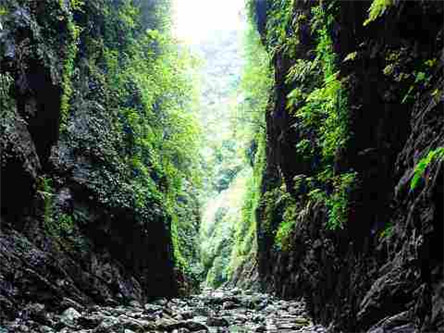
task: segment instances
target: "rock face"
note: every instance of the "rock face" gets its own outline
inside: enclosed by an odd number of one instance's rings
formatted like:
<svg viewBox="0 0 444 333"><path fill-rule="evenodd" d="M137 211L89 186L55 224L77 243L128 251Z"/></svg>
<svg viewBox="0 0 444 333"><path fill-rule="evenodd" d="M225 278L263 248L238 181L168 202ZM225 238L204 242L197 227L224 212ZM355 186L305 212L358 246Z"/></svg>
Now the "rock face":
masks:
<svg viewBox="0 0 444 333"><path fill-rule="evenodd" d="M264 294L249 292L244 293L239 290L219 290L217 291L205 291L200 295L180 299L174 298L169 300L163 299L142 306L134 303L127 306L90 306L78 311L72 307L67 308L59 314L47 311L42 304L32 304L22 312L20 316L11 321L6 323L5 328L17 333L26 332L81 332L85 333L132 332L172 332L176 333L199 332L281 332L322 333L327 330L320 325L314 325L306 313L304 301L286 301ZM222 304L232 301L233 307L229 309L224 309Z"/></svg>
<svg viewBox="0 0 444 333"><path fill-rule="evenodd" d="M136 207L135 196L130 187L131 175L118 158L120 137L114 130L112 110L107 108L106 86L100 70L93 61L104 61L99 44L110 43L113 37L110 26L104 27L105 3L87 2L83 11L76 12L75 17L83 29L90 29L77 41L73 41L73 12L64 1L36 1L25 2L11 0L2 5L0 41L1 171L0 292L0 321L12 318L30 302L42 303L53 311L71 306L78 311L90 303L108 304L127 303L132 300L145 301L148 297L177 295L177 287L174 272L169 218L164 208L153 202L142 207ZM69 55L73 47L79 49L74 68L67 74ZM70 114L66 114L62 101L66 99L68 79L71 85ZM98 43L90 43L90 36Z"/></svg>
<svg viewBox="0 0 444 333"><path fill-rule="evenodd" d="M258 228L259 255L259 270L263 287L285 297L306 297L310 313L323 324L332 323L333 330L383 332L444 331L443 262L443 161L437 158L429 164L419 186L411 189L410 182L419 159L432 150L444 146L443 85L443 2L398 1L373 22L364 25L371 2L359 1L339 1L331 32L338 71L348 95L348 132L351 138L343 151L335 151L334 173L349 168L357 172L358 184L350 195L348 218L342 229L331 231L325 227L330 213L323 203L312 203L297 214L295 226L289 237L287 251L276 249L275 232L282 219L282 206L277 207L271 217L265 203L258 211L261 222ZM295 1L288 22L302 22L295 34L300 38L295 53L290 56L283 47L274 49L275 87L273 100L267 113L267 164L263 186L264 194L283 182L296 201L300 194L294 187L294 177L302 174L310 176L313 166L298 157L296 145L302 137L298 127L298 120L287 111L288 95L294 87L287 83L287 76L296 59L310 59L316 47L311 26L305 22L313 15L311 9L320 4L316 1ZM257 1L256 9L259 26L265 43L270 43L266 36L278 23L265 16L264 1ZM425 82L417 78L427 60L434 62ZM388 224L390 232L381 233ZM287 36L291 30L289 24L286 29Z"/></svg>

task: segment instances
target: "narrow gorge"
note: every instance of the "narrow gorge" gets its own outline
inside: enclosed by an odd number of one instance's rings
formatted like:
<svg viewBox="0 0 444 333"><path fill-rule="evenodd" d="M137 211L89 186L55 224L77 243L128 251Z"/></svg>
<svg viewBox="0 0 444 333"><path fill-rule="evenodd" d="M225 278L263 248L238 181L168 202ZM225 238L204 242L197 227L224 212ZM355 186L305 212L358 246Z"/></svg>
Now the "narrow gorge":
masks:
<svg viewBox="0 0 444 333"><path fill-rule="evenodd" d="M82 333L185 332L355 332L384 333L444 332L444 2L439 0L201 0L0 0L0 109L1 119L0 332Z"/></svg>

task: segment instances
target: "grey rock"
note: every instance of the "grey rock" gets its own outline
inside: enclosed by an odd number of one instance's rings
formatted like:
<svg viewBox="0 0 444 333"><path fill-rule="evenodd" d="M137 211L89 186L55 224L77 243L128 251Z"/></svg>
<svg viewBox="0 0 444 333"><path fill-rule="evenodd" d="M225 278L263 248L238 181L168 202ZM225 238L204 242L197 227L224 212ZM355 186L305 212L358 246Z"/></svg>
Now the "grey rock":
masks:
<svg viewBox="0 0 444 333"><path fill-rule="evenodd" d="M78 311L71 307L70 307L63 312L60 318L60 322L69 327L73 327L74 326L77 319L81 317L81 315Z"/></svg>
<svg viewBox="0 0 444 333"><path fill-rule="evenodd" d="M199 332L203 331L208 332L209 330L209 328L203 324L198 322L192 321L187 321L189 322L182 323L185 327L187 329L192 332L201 331Z"/></svg>
<svg viewBox="0 0 444 333"><path fill-rule="evenodd" d="M222 308L228 310L237 308L238 306L235 302L231 301L225 301L223 304Z"/></svg>
<svg viewBox="0 0 444 333"><path fill-rule="evenodd" d="M267 329L265 325L262 325L258 326L255 330L255 332L266 332L267 330Z"/></svg>
<svg viewBox="0 0 444 333"><path fill-rule="evenodd" d="M191 311L185 311L180 313L183 319L192 319L194 317L194 313Z"/></svg>
<svg viewBox="0 0 444 333"><path fill-rule="evenodd" d="M130 305L131 306L135 308L140 308L142 307L140 303L138 301L134 300L133 300L129 303Z"/></svg>
<svg viewBox="0 0 444 333"><path fill-rule="evenodd" d="M77 319L77 324L83 328L92 329L97 327L98 326L99 326L103 319L103 317L99 315L92 315L88 316L82 316Z"/></svg>
<svg viewBox="0 0 444 333"><path fill-rule="evenodd" d="M154 313L164 310L162 306L157 304L148 303L144 305L145 313L151 314Z"/></svg>
<svg viewBox="0 0 444 333"><path fill-rule="evenodd" d="M217 327L224 326L229 326L229 323L226 318L221 317L211 316L207 318L206 324L209 326Z"/></svg>

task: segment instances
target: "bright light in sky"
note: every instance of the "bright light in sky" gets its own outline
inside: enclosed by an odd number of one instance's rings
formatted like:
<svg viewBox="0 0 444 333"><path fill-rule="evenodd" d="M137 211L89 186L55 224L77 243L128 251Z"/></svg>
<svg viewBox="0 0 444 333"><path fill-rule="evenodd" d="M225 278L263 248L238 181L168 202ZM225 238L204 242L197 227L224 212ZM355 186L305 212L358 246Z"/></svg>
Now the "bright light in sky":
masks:
<svg viewBox="0 0 444 333"><path fill-rule="evenodd" d="M175 33L178 39L188 43L198 44L207 38L216 30L242 30L244 23L242 16L244 5L244 0L174 0L175 18Z"/></svg>

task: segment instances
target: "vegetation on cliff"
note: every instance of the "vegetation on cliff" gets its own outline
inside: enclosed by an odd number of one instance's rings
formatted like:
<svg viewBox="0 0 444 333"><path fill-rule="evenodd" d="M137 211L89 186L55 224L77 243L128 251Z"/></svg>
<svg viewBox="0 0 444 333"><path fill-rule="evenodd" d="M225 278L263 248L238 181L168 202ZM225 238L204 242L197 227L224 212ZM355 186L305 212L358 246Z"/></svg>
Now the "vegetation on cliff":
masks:
<svg viewBox="0 0 444 333"><path fill-rule="evenodd" d="M193 72L196 62L187 49L174 40L171 29L171 4L167 1L64 1L52 0L32 2L9 0L2 3L0 20L2 29L1 45L2 142L6 142L8 133L16 130L10 122L20 118L30 121L28 125L38 146L41 141L40 161L46 165L35 187L43 202L42 224L49 237L66 244L82 236L71 231L88 228L89 217L74 207L63 207L57 204L59 191L70 182L77 182L83 186L93 200L110 210L131 212L133 222L143 229L155 219L163 219L167 229L171 231L176 267L188 275L199 272L199 254L197 240L200 218L199 203L197 197L201 182L200 127L196 116L198 101ZM37 110L30 114L31 107L19 108L30 99L36 100ZM46 132L57 133L49 140L43 141ZM52 94L45 93L46 87L54 87ZM45 105L49 99L54 101L54 106Z"/></svg>
<svg viewBox="0 0 444 333"><path fill-rule="evenodd" d="M285 297L306 297L313 317L335 329L357 331L393 325L408 329L442 329L442 254L430 250L442 242L444 140L443 93L443 3L430 1L351 1L247 0L248 23L242 43L237 43L239 31L217 32L212 40L188 47L174 37L171 0L3 0L0 5L0 138L2 182L0 253L5 269L0 271L0 306L5 309L0 318L15 316L35 295L53 308L80 303L118 304L197 291L202 285L215 288L225 285L267 289Z"/></svg>
<svg viewBox="0 0 444 333"><path fill-rule="evenodd" d="M263 169L265 165L265 112L269 97L272 81L269 57L261 43L259 35L251 18L242 36L243 58L244 63L237 85L226 94L233 95L237 103L230 110L230 127L218 150L219 160L215 158L212 163L220 170L214 176L216 180L225 180L222 187L220 182L213 185L213 189L216 193L208 202L203 217L202 234L202 253L207 285L217 287L232 280L236 276L250 270L255 265L257 248L256 239L256 211L260 194L260 186ZM222 166L231 167L232 173L226 173ZM222 106L224 113L228 111Z"/></svg>

